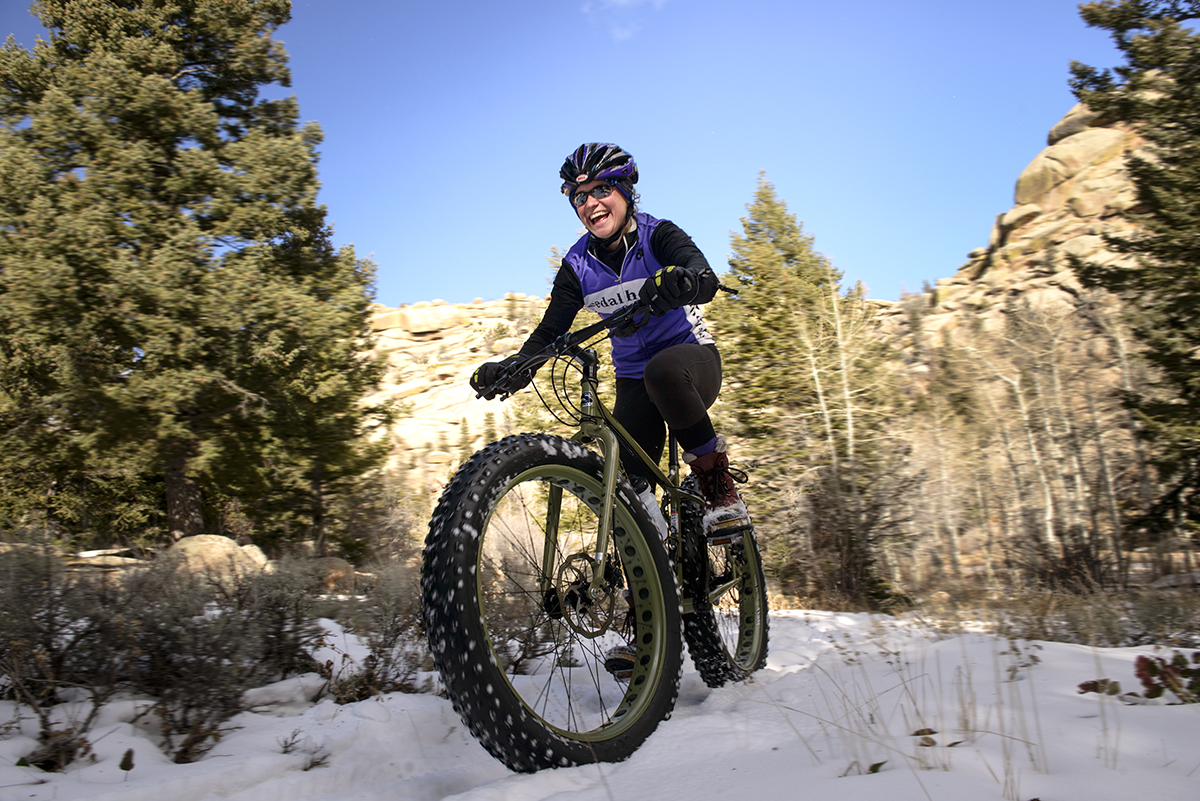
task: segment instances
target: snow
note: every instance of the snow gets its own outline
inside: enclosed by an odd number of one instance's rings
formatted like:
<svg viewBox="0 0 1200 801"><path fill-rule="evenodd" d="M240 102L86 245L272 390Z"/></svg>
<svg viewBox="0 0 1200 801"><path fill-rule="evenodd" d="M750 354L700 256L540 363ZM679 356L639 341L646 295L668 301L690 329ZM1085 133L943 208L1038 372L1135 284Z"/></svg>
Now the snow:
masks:
<svg viewBox="0 0 1200 801"><path fill-rule="evenodd" d="M299 801L303 799L529 801L544 799L686 798L836 798L840 801L999 799L1200 799L1200 705L1124 705L1114 698L1076 692L1080 681L1109 677L1134 690L1133 659L1153 648L1103 649L1056 643L1012 642L982 633L947 634L913 621L861 614L785 610L772 613L769 665L750 682L709 691L687 663L675 712L629 761L517 775L491 758L469 735L447 701L432 694L394 694L344 706L312 699L323 683L314 675L300 676L249 693L254 709L231 720L232 729L200 762L177 766L161 753L147 717L137 718L138 700L123 700L107 707L90 737L96 760L80 760L58 775L14 764L34 747L35 722L23 719L13 731L14 705L0 701L0 800ZM365 653L352 636L333 630L338 642L322 659L353 660ZM124 772L119 764L129 748L134 750L134 767Z"/></svg>

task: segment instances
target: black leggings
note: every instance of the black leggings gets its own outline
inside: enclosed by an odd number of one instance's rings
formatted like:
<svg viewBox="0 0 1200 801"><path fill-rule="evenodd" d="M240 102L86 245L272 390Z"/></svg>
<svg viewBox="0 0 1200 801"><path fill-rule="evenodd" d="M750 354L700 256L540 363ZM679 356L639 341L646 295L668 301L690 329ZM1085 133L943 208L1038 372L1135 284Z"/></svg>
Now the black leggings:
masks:
<svg viewBox="0 0 1200 801"><path fill-rule="evenodd" d="M662 457L667 427L674 432L685 451L709 442L716 435L707 410L717 399L722 381L721 361L716 345L683 344L670 347L657 354L648 362L643 379L621 378L616 379L616 398L613 411L617 420L652 459L658 462ZM622 462L628 473L650 478L651 473L636 456L623 450Z"/></svg>

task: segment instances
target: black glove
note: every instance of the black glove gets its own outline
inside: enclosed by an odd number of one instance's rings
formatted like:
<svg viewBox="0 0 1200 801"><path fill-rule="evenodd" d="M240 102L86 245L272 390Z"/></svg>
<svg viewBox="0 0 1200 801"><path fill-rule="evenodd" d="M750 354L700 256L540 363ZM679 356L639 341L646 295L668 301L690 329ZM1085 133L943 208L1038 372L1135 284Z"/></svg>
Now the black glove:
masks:
<svg viewBox="0 0 1200 801"><path fill-rule="evenodd" d="M655 275L644 282L639 292L640 299L650 303L652 313L656 316L661 316L672 310L687 305L706 303L712 300L716 293L719 282L711 269L699 271L673 266L669 266L658 271Z"/></svg>
<svg viewBox="0 0 1200 801"><path fill-rule="evenodd" d="M512 367L523 359L519 356L511 356L497 362L489 362L482 365L475 371L470 380L470 387L486 399L490 400L501 394L513 394L528 385L532 379L532 371L512 372Z"/></svg>

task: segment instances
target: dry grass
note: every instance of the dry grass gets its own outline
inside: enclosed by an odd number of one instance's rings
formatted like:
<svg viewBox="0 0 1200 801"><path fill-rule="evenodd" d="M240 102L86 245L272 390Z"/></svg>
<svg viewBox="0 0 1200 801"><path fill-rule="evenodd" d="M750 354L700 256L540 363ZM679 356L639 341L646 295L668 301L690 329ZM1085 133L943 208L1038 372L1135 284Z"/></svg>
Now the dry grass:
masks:
<svg viewBox="0 0 1200 801"><path fill-rule="evenodd" d="M933 593L910 612L931 627L950 632L970 629L989 631L1005 638L1073 643L1102 647L1123 647L1139 645L1157 645L1186 648L1200 646L1200 593L1187 589L1138 589L1121 592L1084 588L1074 593L1027 587L1016 587L1002 595L959 600L947 593Z"/></svg>
<svg viewBox="0 0 1200 801"><path fill-rule="evenodd" d="M921 788L923 771L952 771L956 760L980 760L993 777L1003 798L1022 801L1022 776L1028 773L1051 773L1035 682L1029 680L1040 664L1040 645L1017 638L994 638L991 669L980 670L968 652L968 638L960 638L962 653L958 659L942 650L931 656L912 656L913 622L880 618L866 639L843 633L829 640L837 659L812 663L816 684L812 704L793 706L774 703L776 707L817 722L819 735L801 738L819 763L832 754L842 776L896 769L911 771ZM1104 700L1098 753L1107 767L1119 762L1120 728L1111 699ZM944 627L931 626L923 629L930 640L941 640L947 633ZM881 674L880 662L888 669Z"/></svg>

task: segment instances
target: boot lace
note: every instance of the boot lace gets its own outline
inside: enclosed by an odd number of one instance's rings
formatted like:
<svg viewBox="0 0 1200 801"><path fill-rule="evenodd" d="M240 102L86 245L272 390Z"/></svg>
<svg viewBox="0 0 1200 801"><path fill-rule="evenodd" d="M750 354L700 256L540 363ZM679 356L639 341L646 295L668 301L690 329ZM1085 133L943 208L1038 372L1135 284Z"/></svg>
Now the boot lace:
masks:
<svg viewBox="0 0 1200 801"><path fill-rule="evenodd" d="M749 475L743 470L723 465L716 465L711 470L698 474L697 478L703 494L713 508L719 508L739 501L740 497L734 483L746 483Z"/></svg>

